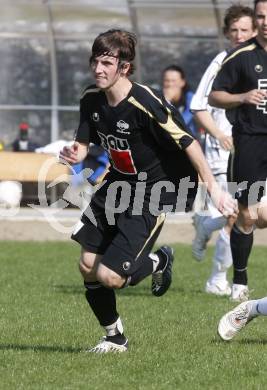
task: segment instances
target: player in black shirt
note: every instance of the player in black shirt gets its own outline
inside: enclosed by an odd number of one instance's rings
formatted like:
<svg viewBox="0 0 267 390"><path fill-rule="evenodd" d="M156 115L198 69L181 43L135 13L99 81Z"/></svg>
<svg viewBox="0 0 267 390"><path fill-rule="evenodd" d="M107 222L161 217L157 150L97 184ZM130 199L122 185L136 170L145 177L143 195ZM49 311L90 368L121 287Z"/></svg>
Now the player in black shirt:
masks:
<svg viewBox="0 0 267 390"><path fill-rule="evenodd" d="M80 267L85 283L87 300L99 323L105 328L107 335L99 344L89 351L103 353L111 351L123 352L127 350L128 345L116 307L115 289L137 284L147 276L152 274L152 293L157 296L163 295L170 286L173 255L171 248L163 247L153 254L149 254L162 227L166 211L180 208L184 199L194 198L197 184L197 170L201 176L219 209L226 215L237 213L235 202L230 195L220 190L206 163L200 147L188 130L180 116L169 107L148 87L131 82L128 77L132 72L136 41L133 34L119 30L110 30L97 37L93 44L90 62L92 72L95 79L95 85L86 89L82 95L80 106L80 123L73 146L62 150L61 157L72 164L83 160L87 154L89 142L103 145L110 157L110 169L103 182L92 198L91 202L73 234L72 238L80 243L82 248ZM187 197L184 186L178 181L188 176L194 183Z"/></svg>
<svg viewBox="0 0 267 390"><path fill-rule="evenodd" d="M253 232L254 224L261 229L267 227L266 187L267 171L267 37L267 0L255 0L255 16L258 35L232 51L224 61L220 70L214 82L209 99L209 104L227 109L227 116L233 127L234 152L229 162L229 171L230 181L239 183L236 195L239 205L239 215L231 234L231 246L233 258L234 272L232 295L232 299L239 301L248 299L247 270L248 259L253 243Z"/></svg>

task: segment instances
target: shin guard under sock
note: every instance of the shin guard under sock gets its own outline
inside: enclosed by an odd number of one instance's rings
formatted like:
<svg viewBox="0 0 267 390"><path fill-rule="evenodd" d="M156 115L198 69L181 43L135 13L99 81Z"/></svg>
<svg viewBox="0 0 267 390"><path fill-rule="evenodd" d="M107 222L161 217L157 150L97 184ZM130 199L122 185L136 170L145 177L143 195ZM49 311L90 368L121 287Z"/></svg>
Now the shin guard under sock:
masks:
<svg viewBox="0 0 267 390"><path fill-rule="evenodd" d="M84 284L86 288L85 296L91 308L99 322L101 326L107 326L116 322L119 316L116 309L116 298L115 293L113 289L109 289L103 286L97 282L85 282Z"/></svg>
<svg viewBox="0 0 267 390"><path fill-rule="evenodd" d="M248 260L251 250L253 243L253 231L250 233L244 233L238 229L237 225L234 225L230 235L230 239L233 261L233 266L234 272L233 283L238 284L247 285L247 268Z"/></svg>
<svg viewBox="0 0 267 390"><path fill-rule="evenodd" d="M128 285L129 285L133 286L137 284L141 281L148 276L152 274L153 270L153 262L152 257L151 259L149 255L144 257L138 261L140 261L142 262L140 267L128 278Z"/></svg>

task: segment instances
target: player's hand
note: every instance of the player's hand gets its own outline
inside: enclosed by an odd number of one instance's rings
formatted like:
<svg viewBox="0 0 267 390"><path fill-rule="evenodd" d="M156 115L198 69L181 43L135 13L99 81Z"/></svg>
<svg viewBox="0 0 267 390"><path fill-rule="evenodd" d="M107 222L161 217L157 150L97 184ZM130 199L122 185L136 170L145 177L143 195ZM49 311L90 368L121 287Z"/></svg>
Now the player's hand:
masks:
<svg viewBox="0 0 267 390"><path fill-rule="evenodd" d="M229 218L229 217L236 218L238 214L238 207L237 200L234 199L229 193L222 190L221 190L213 192L211 195L211 197L216 207L221 213L224 217Z"/></svg>
<svg viewBox="0 0 267 390"><path fill-rule="evenodd" d="M242 104L249 104L258 105L263 103L264 99L266 99L267 95L267 90L255 89L246 93L240 94L240 100Z"/></svg>
<svg viewBox="0 0 267 390"><path fill-rule="evenodd" d="M79 162L78 157L78 152L79 144L76 142L74 142L72 146L66 146L60 151L59 158L61 160L63 160L71 164L75 164Z"/></svg>
<svg viewBox="0 0 267 390"><path fill-rule="evenodd" d="M232 197L229 193L225 192L224 193L222 196L218 209L222 214L224 216L228 218L230 217L235 218L237 218L238 214L238 205L237 200Z"/></svg>
<svg viewBox="0 0 267 390"><path fill-rule="evenodd" d="M225 150L230 151L232 149L233 145L233 140L232 136L229 136L222 133L222 134L218 137L217 138L219 142L221 147Z"/></svg>

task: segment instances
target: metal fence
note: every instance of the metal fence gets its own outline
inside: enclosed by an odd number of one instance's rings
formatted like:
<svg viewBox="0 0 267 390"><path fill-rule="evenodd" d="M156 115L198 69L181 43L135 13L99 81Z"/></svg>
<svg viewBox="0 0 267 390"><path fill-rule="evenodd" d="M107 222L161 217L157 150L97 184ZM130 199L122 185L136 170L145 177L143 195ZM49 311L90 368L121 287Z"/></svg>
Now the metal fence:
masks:
<svg viewBox="0 0 267 390"><path fill-rule="evenodd" d="M199 73L208 62L212 54L224 45L221 29L223 12L233 1L213 0L209 1L191 0L186 1L172 0L112 0L108 1L98 0L68 0L14 0L10 1L2 0L0 19L0 56L1 60L0 79L1 84L0 99L0 137L8 144L16 134L18 123L22 120L28 121L33 129L33 136L41 143L52 142L73 131L78 120L77 115L80 90L91 82L88 70L88 60L91 42L98 33L109 28L119 27L134 30L139 39L136 60L136 80L157 84L161 65L171 61L187 61L191 73L196 66ZM199 67L198 50L207 52L207 60L203 59L203 64ZM242 1L247 5L252 5L253 1Z"/></svg>

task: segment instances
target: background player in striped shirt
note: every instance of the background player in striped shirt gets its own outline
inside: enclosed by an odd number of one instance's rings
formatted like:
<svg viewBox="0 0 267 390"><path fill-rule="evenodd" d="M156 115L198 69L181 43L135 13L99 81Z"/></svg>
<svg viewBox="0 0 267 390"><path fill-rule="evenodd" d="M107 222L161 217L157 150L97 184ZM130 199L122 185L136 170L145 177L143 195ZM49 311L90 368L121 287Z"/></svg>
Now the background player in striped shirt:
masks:
<svg viewBox="0 0 267 390"><path fill-rule="evenodd" d="M231 232L231 246L234 270L233 285L234 298L241 301L248 299L248 291L247 268L248 260L253 244L253 236L254 224L259 228L267 227L266 187L267 171L267 50L267 0L255 0L255 20L258 33L256 37L251 39L232 51L223 62L222 67L214 81L208 103L218 107L225 108L227 116L233 127L234 152L229 166L230 180L238 184L236 195L239 207L239 216Z"/></svg>
<svg viewBox="0 0 267 390"><path fill-rule="evenodd" d="M224 109L212 107L208 103L208 96L210 92L213 81L219 70L223 61L229 50L224 50L215 57L210 64L204 74L201 80L191 103L191 108L197 121L206 130L205 153L208 163L216 179L224 189L227 189L227 171L229 152L232 147L232 126L226 116ZM194 223L196 234L192 246L192 255L199 261L204 260L206 245L212 234L216 230L220 230L215 249L212 272L206 283L205 290L206 292L218 295L231 295L231 288L227 278L227 269L232 265L232 257L230 245L230 234L232 222L225 219L218 211L210 199L210 196L206 199L209 215L201 215L201 213L196 212L194 216ZM224 19L224 33L229 41L231 47L234 48L249 39L256 34L253 11L251 8L238 4L236 4L227 9Z"/></svg>

